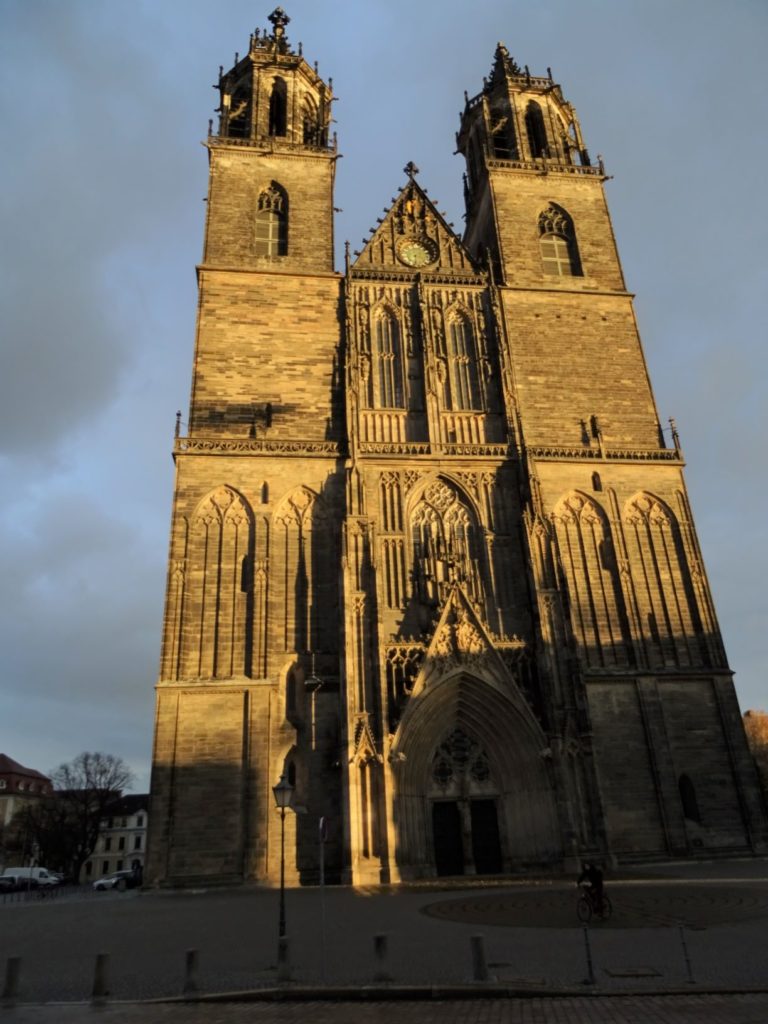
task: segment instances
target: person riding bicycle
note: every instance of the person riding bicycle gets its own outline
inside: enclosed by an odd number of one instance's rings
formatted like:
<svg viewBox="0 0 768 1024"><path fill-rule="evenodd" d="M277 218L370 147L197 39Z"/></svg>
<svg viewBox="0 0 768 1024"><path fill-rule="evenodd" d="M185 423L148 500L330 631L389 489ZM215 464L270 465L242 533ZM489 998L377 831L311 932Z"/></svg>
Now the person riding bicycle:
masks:
<svg viewBox="0 0 768 1024"><path fill-rule="evenodd" d="M581 885L585 880L587 884L587 891L592 901L594 907L598 908L602 905L604 889L603 874L602 870L596 865L590 862L584 862L581 873L577 881L577 885Z"/></svg>

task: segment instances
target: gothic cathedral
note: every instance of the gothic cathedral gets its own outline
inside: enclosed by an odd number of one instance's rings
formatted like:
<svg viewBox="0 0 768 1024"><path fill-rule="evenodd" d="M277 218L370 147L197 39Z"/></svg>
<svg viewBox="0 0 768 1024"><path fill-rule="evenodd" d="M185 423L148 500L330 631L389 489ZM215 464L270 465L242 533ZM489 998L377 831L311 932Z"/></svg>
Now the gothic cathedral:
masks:
<svg viewBox="0 0 768 1024"><path fill-rule="evenodd" d="M607 209L604 168L588 155L574 109L551 77L535 77L499 45L482 92L465 100L457 141L465 160L466 231L459 238L433 205L410 163L402 189L364 246L334 270L333 202L336 143L330 132L332 89L288 42L286 14L278 7L233 68L220 75L219 132L209 134L210 178L188 427L175 440L176 479L155 732L148 884L177 885L250 880L273 883L280 873L280 822L271 790L283 775L293 792L285 833L289 882L316 882L321 838L328 879L363 884L459 875L571 870L581 857L616 862L765 851L766 824L684 485L683 456L673 424L669 446L661 428Z"/></svg>

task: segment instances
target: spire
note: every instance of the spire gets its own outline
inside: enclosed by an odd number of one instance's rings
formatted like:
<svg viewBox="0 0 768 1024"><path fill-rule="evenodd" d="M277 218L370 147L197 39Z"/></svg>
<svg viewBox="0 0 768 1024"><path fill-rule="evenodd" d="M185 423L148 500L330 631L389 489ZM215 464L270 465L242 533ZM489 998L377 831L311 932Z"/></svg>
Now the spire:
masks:
<svg viewBox="0 0 768 1024"><path fill-rule="evenodd" d="M498 77L502 77L507 73L514 76L518 76L523 74L522 70L515 60L510 56L508 48L501 42L498 41L494 56L494 63L489 80L493 83Z"/></svg>
<svg viewBox="0 0 768 1024"><path fill-rule="evenodd" d="M273 40L279 50L284 53L287 46L287 38L285 34L285 28L290 21L289 17L282 8L278 6L268 17L273 26Z"/></svg>

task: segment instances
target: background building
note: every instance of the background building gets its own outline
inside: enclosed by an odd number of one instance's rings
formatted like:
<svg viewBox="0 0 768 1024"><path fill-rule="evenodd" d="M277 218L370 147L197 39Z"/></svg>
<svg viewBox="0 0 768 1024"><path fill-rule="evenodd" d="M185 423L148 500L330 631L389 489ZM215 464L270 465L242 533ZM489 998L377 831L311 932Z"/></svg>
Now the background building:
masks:
<svg viewBox="0 0 768 1024"><path fill-rule="evenodd" d="M591 160L574 110L551 77L534 77L499 46L482 92L465 102L457 144L466 161L466 231L460 240L407 166L405 184L342 275L333 268L333 186L337 144L329 134L332 89L287 42L285 13L276 9L271 32L251 37L248 53L220 79L220 130L208 139L211 168L189 430L175 442L176 484L152 784L152 830L146 881L162 884L276 878L280 848L270 789L284 771L294 786L298 814L289 819L290 872L301 881L316 878L318 817L330 823L325 862L338 877L359 882L574 866L584 856L615 860L763 850L766 824L682 477L683 457L674 425L668 447L657 413L605 201L603 165Z"/></svg>
<svg viewBox="0 0 768 1024"><path fill-rule="evenodd" d="M50 780L40 772L25 767L4 754L0 753L0 825L8 825L17 811L24 805L35 801L51 792L52 788Z"/></svg>
<svg viewBox="0 0 768 1024"><path fill-rule="evenodd" d="M146 841L148 825L149 794L131 794L118 798L108 809L108 816L103 820L96 848L84 867L80 881L91 881L115 871L128 870L143 873L146 850Z"/></svg>

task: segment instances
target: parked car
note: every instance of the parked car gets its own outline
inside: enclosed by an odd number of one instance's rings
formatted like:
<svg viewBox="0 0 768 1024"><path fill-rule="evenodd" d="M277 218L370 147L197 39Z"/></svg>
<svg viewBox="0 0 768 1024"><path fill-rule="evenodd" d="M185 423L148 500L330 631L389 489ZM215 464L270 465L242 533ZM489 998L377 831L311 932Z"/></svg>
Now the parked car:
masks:
<svg viewBox="0 0 768 1024"><path fill-rule="evenodd" d="M51 886L55 886L59 884L59 879L52 873L43 867L9 867L3 873L2 877L10 877L15 879L20 882L24 882L31 881L34 885L42 887Z"/></svg>
<svg viewBox="0 0 768 1024"><path fill-rule="evenodd" d="M49 874L58 879L59 885L69 885L74 883L73 877L71 875L56 871L50 871Z"/></svg>
<svg viewBox="0 0 768 1024"><path fill-rule="evenodd" d="M119 891L137 887L141 880L139 875L135 872L131 870L120 870L96 880L93 884L93 889L97 891L102 891L110 889L115 889Z"/></svg>
<svg viewBox="0 0 768 1024"><path fill-rule="evenodd" d="M0 878L0 894L16 892L21 892L38 889L39 885L36 879L28 875L24 877L8 874L3 874Z"/></svg>

